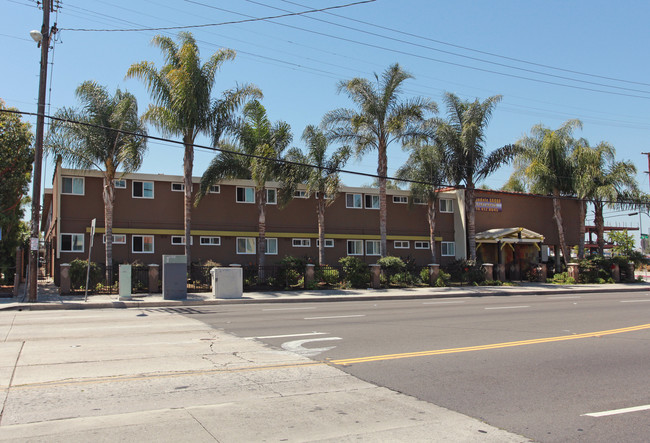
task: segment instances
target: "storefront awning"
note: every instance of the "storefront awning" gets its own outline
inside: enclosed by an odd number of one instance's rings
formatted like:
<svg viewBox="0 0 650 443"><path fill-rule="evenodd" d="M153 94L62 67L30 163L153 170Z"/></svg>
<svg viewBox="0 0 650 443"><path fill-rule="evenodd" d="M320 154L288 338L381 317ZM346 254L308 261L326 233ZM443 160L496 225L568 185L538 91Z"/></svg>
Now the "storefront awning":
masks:
<svg viewBox="0 0 650 443"><path fill-rule="evenodd" d="M499 242L504 243L542 243L544 240L544 236L528 229L520 227L515 227L511 228L499 228L487 230L476 234L475 238L477 243L495 243Z"/></svg>

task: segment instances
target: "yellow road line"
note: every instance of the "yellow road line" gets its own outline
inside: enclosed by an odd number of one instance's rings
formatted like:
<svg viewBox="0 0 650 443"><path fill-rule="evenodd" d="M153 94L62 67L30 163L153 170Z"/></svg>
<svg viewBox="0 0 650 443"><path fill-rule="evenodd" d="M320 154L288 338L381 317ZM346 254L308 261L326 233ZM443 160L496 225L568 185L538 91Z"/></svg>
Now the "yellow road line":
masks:
<svg viewBox="0 0 650 443"><path fill-rule="evenodd" d="M417 352L371 356L366 357L334 360L329 361L330 364L341 365L349 365L353 364L407 358L440 355L494 349L498 349L519 346L563 341L596 337L643 330L650 329L650 324L646 324L637 326L587 333L518 341L500 343L476 346L443 349Z"/></svg>

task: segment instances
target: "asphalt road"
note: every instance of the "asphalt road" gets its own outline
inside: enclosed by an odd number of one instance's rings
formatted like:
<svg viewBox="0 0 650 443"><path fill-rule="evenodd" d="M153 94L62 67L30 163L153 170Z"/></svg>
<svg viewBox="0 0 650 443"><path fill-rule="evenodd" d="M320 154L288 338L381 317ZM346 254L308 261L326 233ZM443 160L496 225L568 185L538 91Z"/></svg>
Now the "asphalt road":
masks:
<svg viewBox="0 0 650 443"><path fill-rule="evenodd" d="M326 360L357 377L482 420L492 425L542 442L577 441L602 442L646 442L650 433L650 292L598 294L460 298L454 299L285 304L202 307L201 314L192 317L236 335L257 340L319 360Z"/></svg>

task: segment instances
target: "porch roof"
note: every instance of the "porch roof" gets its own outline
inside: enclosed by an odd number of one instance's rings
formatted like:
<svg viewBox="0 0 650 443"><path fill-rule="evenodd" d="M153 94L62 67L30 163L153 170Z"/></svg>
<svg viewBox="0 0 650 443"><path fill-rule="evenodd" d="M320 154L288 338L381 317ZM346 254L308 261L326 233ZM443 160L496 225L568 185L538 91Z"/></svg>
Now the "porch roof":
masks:
<svg viewBox="0 0 650 443"><path fill-rule="evenodd" d="M499 242L504 243L540 243L544 241L544 236L531 230L521 227L514 227L510 228L497 228L484 231L476 234L475 238L477 243L495 243Z"/></svg>

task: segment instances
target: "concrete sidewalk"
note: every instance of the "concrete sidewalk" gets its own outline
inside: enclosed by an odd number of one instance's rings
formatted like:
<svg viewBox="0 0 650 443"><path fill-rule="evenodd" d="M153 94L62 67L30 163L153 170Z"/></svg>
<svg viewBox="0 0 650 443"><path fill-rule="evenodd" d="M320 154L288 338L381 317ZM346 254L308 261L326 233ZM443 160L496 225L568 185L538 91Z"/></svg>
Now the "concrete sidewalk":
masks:
<svg viewBox="0 0 650 443"><path fill-rule="evenodd" d="M302 290L251 292L244 292L243 297L238 299L215 299L210 292L198 293L189 293L186 300L164 300L162 294L134 294L130 301L119 300L117 294L88 295L88 300L84 302L84 295L59 296L58 289L51 280L39 281L38 294L38 302L32 303L24 301L22 285L18 297L0 299L0 310L30 310L77 309L134 308L176 306L219 305L249 303L278 303L375 300L460 297L475 296L497 296L596 293L630 291L650 291L650 282L609 284L558 285L554 284L521 282L514 286L485 286L401 288L389 289Z"/></svg>

